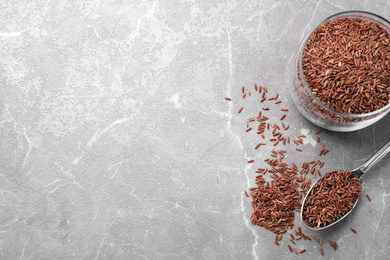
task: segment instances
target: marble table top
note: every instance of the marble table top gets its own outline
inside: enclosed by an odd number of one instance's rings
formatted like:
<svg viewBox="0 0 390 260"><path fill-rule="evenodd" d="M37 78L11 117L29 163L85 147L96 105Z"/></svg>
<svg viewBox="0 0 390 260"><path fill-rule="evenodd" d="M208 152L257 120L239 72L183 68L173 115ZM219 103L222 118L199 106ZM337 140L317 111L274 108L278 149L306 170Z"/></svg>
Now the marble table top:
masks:
<svg viewBox="0 0 390 260"><path fill-rule="evenodd" d="M263 161L272 148L268 146L257 150L253 148L260 139L254 132L245 132L246 119L258 113L260 106L259 100L254 94L242 99L241 86L253 91L254 83L267 87L270 95L278 93L284 107L289 109L286 120L290 125L289 136L306 135L300 153L290 144L285 160L290 163L317 158L319 147L314 133L318 128L302 117L290 99L289 82L291 75L288 64L306 34L329 15L348 10L366 10L390 19L390 1L334 1L212 1L200 0L166 1L31 1L22 0L1 2L0 32L0 259L299 259L388 259L390 251L390 156L386 157L364 177L362 198L354 212L341 223L323 233L305 229L296 213L295 226L301 226L305 235L323 237L325 256L321 256L319 243L301 239L295 246L298 250L307 249L305 253L298 255L289 251L287 234L278 246L273 243L275 235L264 228L250 224L251 202L242 192L253 186L257 168L267 166ZM341 133L322 130L320 134L321 142L331 151L320 159L326 163L322 170L351 169L362 163L390 138L390 114L373 125L355 132ZM329 245L329 239L337 242L339 248L335 252ZM270 121L282 115L269 112ZM245 106L241 114L236 113L240 106ZM227 96L232 98L231 103L223 99Z"/></svg>

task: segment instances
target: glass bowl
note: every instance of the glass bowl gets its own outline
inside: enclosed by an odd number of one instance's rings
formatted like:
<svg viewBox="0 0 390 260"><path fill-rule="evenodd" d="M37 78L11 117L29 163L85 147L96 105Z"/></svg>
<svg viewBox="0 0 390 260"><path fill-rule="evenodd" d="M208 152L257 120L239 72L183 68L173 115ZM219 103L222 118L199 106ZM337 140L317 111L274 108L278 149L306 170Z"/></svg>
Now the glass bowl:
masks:
<svg viewBox="0 0 390 260"><path fill-rule="evenodd" d="M321 26L325 23L336 18L358 18L379 24L383 28L390 34L390 22L379 16L371 13L360 11L350 11L339 13L329 17L325 20L307 35L301 45L298 52L293 58L291 63L293 76L291 85L292 98L296 106L303 116L316 125L325 129L342 132L347 132L361 129L373 124L390 112L390 103L383 107L370 113L358 114L354 114L344 113L333 109L322 102L313 94L306 81L303 72L302 56L307 42L312 34Z"/></svg>

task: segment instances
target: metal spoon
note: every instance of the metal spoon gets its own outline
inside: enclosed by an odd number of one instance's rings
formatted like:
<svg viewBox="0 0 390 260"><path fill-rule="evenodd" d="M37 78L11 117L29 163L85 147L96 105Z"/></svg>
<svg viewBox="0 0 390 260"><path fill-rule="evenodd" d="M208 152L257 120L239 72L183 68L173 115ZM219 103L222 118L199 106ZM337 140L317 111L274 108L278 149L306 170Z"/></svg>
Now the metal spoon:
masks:
<svg viewBox="0 0 390 260"><path fill-rule="evenodd" d="M390 141L389 141L363 164L359 167L352 171L352 172L357 178L361 179L362 175L365 173L373 166L383 158L386 154L390 152ZM310 193L311 190L317 183L321 178L319 178L311 187L308 191L302 203L301 211L300 215L303 223L306 227L312 230L322 230L329 227L334 225L339 222L347 216L355 207L358 201L357 199L352 209L342 217L336 221L326 226L317 228L307 226L304 220L303 219L303 211L305 204L307 198Z"/></svg>

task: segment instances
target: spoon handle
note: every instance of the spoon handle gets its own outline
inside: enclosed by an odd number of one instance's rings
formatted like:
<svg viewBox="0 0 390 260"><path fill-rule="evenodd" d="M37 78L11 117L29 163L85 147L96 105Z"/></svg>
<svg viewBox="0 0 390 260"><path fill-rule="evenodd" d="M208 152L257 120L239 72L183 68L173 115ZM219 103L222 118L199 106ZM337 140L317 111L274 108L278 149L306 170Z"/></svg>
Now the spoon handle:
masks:
<svg viewBox="0 0 390 260"><path fill-rule="evenodd" d="M359 168L359 169L363 175L366 172L373 166L383 158L386 154L390 152L390 141L387 143L372 156L362 165Z"/></svg>

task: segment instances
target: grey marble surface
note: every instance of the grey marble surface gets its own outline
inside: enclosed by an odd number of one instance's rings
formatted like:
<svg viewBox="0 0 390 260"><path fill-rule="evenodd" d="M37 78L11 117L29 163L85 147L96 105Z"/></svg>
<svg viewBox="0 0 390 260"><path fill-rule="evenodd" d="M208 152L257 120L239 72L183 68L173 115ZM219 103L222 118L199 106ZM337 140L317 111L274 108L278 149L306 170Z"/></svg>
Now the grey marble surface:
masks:
<svg viewBox="0 0 390 260"><path fill-rule="evenodd" d="M372 202L363 197L354 212L341 224L325 232L303 231L307 234L337 241L340 250L335 251L325 242L325 257L321 257L319 244L307 241L297 242L297 248L306 248L307 252L298 256L288 251L288 238L283 238L280 248L273 243L274 233L250 224L251 202L242 192L253 185L256 168L267 166L262 162L271 149L253 150L260 138L254 132L245 133L245 119L256 114L261 107L255 94L241 101L241 87L253 88L254 83L266 86L271 94L279 93L283 106L289 108L287 122L291 124L289 135L307 134L301 154L289 146L285 161L292 162L315 159L319 149L313 133L317 128L302 117L293 105L289 95L289 72L287 64L307 32L323 19L337 12L349 10L366 10L390 19L390 1L213 1L199 0L177 1L0 1L0 146L0 259L330 259L387 259L390 252L390 156L380 162L363 180L364 194L370 194ZM390 115L379 122L358 132L342 133L322 131L320 137L330 152L320 159L326 162L323 170L355 168L390 138ZM270 121L278 119L281 114L269 112ZM240 116L236 113L242 103L245 107ZM224 96L231 96L234 102L225 102ZM349 227L354 227L359 234L351 233ZM248 159L256 159L254 164L246 164ZM294 224L302 226L297 217Z"/></svg>

